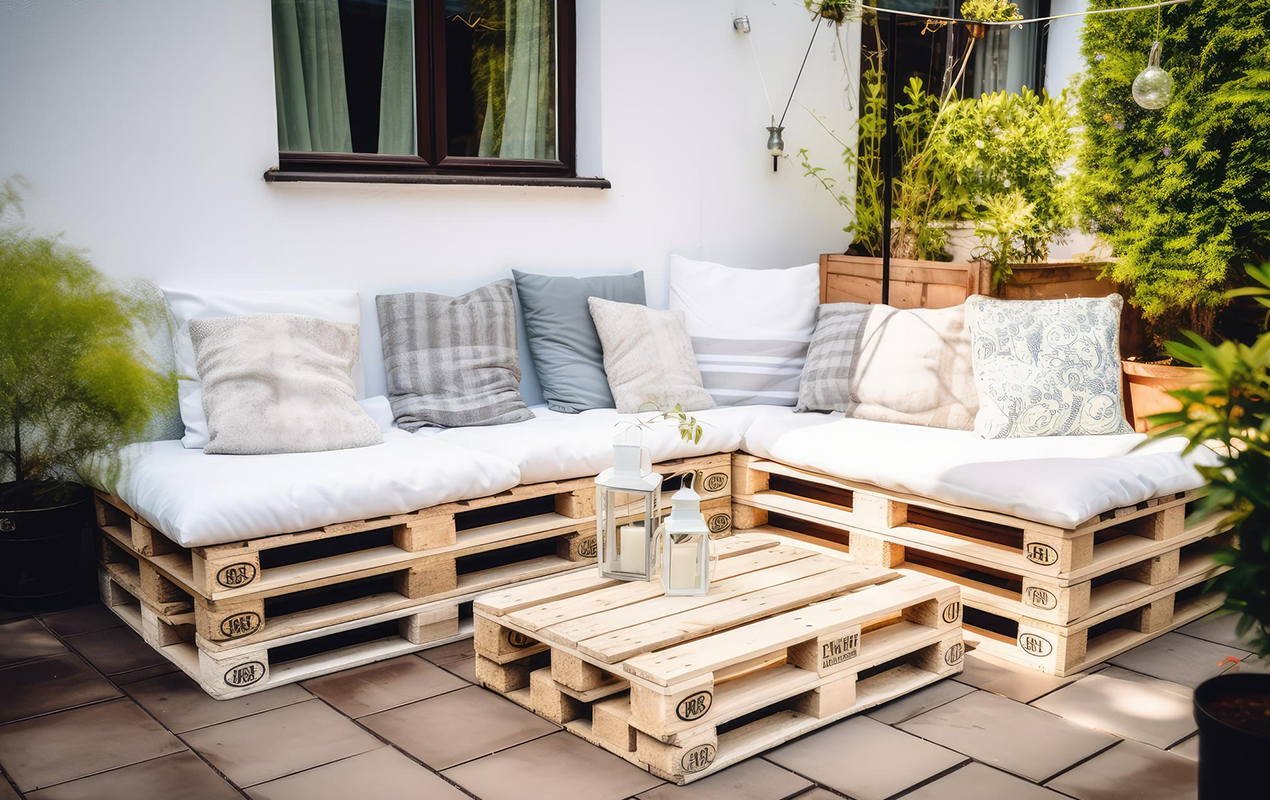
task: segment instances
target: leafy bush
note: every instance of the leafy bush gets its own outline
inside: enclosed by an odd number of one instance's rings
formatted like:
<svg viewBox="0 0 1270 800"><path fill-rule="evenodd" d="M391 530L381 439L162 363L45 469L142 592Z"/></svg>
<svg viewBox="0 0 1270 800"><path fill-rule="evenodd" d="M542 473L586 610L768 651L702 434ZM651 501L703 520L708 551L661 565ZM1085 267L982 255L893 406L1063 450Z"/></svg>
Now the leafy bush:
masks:
<svg viewBox="0 0 1270 800"><path fill-rule="evenodd" d="M175 402L175 376L163 374L138 352L136 325L161 321L162 308L111 287L79 251L67 246L60 238L37 235L19 222L21 205L12 180L0 195L0 431L0 441L9 440L11 447L0 450L0 480L7 475L20 482L61 480L72 476L90 458L117 448L142 432L156 411Z"/></svg>
<svg viewBox="0 0 1270 800"><path fill-rule="evenodd" d="M1202 2L1162 8L1162 64L1176 81L1172 102L1160 111L1148 111L1134 104L1129 87L1145 65L1155 32L1155 12L1091 15L1085 19L1082 52L1089 69L1080 89L1079 113L1085 130L1080 156L1079 208L1087 226L1110 242L1116 261L1110 276L1133 287L1132 300L1156 326L1156 340L1170 339L1181 326L1211 338L1223 290L1236 283L1238 266L1270 256L1270 0L1247 0L1238 3ZM1091 9L1124 6L1126 0L1091 0Z"/></svg>
<svg viewBox="0 0 1270 800"><path fill-rule="evenodd" d="M1021 93L998 92L952 103L945 113L935 136L936 153L942 167L961 194L957 199L961 218L972 219L999 218L1002 200L1018 193L1031 209L1028 222L1016 230L1020 246L1010 261L1045 261L1051 243L1058 242L1074 223L1074 206L1070 168L1076 153L1075 119L1066 93L1054 98L1025 88Z"/></svg>

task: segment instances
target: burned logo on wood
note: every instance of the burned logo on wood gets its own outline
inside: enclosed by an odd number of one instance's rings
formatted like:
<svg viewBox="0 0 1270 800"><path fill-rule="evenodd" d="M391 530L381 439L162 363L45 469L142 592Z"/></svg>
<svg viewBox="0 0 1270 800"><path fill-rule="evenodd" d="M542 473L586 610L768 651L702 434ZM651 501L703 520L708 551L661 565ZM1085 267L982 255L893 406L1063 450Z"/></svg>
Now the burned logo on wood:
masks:
<svg viewBox="0 0 1270 800"><path fill-rule="evenodd" d="M703 690L687 696L678 703L676 710L676 714L679 719L685 721L693 721L702 718L709 710L712 704L713 696L711 691Z"/></svg>
<svg viewBox="0 0 1270 800"><path fill-rule="evenodd" d="M260 615L256 612L241 612L227 617L221 621L219 628L222 635L228 639L240 638L256 632L260 627L262 621Z"/></svg>
<svg viewBox="0 0 1270 800"><path fill-rule="evenodd" d="M703 744L687 750L681 759L681 766L685 773L695 773L707 769L713 762L716 751L715 745L710 744Z"/></svg>
<svg viewBox="0 0 1270 800"><path fill-rule="evenodd" d="M1034 542L1027 545L1026 554L1028 560L1039 565L1046 566L1050 566L1058 563L1058 554L1054 547L1047 544Z"/></svg>
<svg viewBox="0 0 1270 800"><path fill-rule="evenodd" d="M249 562L238 562L223 567L217 572L216 581L219 585L228 588L236 588L249 583L256 578L257 569L255 565Z"/></svg>
<svg viewBox="0 0 1270 800"><path fill-rule="evenodd" d="M844 663L856 657L859 651L860 635L857 631L844 636L824 642L821 646L821 670Z"/></svg>
<svg viewBox="0 0 1270 800"><path fill-rule="evenodd" d="M248 661L230 668L224 673L224 683L229 686L239 688L250 686L262 680L265 675L265 665L258 661Z"/></svg>

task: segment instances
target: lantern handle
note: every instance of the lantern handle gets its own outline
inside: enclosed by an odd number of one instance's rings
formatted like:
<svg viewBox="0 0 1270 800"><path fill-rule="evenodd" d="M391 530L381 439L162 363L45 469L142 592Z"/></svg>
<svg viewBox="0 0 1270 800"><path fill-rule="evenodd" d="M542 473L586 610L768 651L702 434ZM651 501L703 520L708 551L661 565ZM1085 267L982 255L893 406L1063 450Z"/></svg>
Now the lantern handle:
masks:
<svg viewBox="0 0 1270 800"><path fill-rule="evenodd" d="M682 476L681 483L681 488L691 490L692 491L695 477L695 469Z"/></svg>

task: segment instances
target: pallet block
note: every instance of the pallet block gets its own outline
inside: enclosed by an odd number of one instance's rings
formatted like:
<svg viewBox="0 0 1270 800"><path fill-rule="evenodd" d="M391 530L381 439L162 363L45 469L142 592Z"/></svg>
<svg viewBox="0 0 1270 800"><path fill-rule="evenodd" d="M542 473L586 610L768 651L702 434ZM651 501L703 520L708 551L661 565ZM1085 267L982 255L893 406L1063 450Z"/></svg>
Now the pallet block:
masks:
<svg viewBox="0 0 1270 800"><path fill-rule="evenodd" d="M565 576L479 598L474 606L478 680L487 687L668 780L687 783L800 734L962 669L961 600L956 585L931 577L851 564L833 556L748 535L720 542L720 561L707 597L665 597L658 582L622 583L593 576ZM721 733L721 726L744 718L742 728Z"/></svg>

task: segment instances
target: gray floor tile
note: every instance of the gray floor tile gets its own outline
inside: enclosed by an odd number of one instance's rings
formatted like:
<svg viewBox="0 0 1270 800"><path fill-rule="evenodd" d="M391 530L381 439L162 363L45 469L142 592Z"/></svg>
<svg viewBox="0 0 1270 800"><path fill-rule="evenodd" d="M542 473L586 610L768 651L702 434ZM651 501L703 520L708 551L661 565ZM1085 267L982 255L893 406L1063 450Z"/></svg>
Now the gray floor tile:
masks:
<svg viewBox="0 0 1270 800"><path fill-rule="evenodd" d="M242 697L225 700L214 699L183 673L178 672L127 685L126 692L171 730L179 734L311 699L312 695L297 685L286 685Z"/></svg>
<svg viewBox="0 0 1270 800"><path fill-rule="evenodd" d="M21 800L17 792L12 786L4 775L0 773L0 800Z"/></svg>
<svg viewBox="0 0 1270 800"><path fill-rule="evenodd" d="M1154 677L1193 688L1206 679L1229 669L1231 664L1225 661L1229 657L1241 659L1249 655L1248 651L1221 644L1214 643L1175 632L1171 632L1136 647L1110 660L1112 664Z"/></svg>
<svg viewBox="0 0 1270 800"><path fill-rule="evenodd" d="M360 723L434 769L441 770L558 731L558 727L509 701L483 689L473 686L362 718Z"/></svg>
<svg viewBox="0 0 1270 800"><path fill-rule="evenodd" d="M117 798L132 800L242 800L239 792L192 752L184 751L66 783L27 795L29 800L113 800Z"/></svg>
<svg viewBox="0 0 1270 800"><path fill-rule="evenodd" d="M569 733L562 731L444 771L445 776L483 800L620 800L647 790L661 783L655 776Z"/></svg>
<svg viewBox="0 0 1270 800"><path fill-rule="evenodd" d="M421 651L417 655L437 665L442 666L466 659L473 658L475 654L473 638L466 638L447 644Z"/></svg>
<svg viewBox="0 0 1270 800"><path fill-rule="evenodd" d="M955 676L953 680L1023 703L1028 703L1078 679L1084 674L1060 678L972 651L965 656L963 672Z"/></svg>
<svg viewBox="0 0 1270 800"><path fill-rule="evenodd" d="M417 764L391 747L384 747L252 787L246 792L255 800L346 800L365 796L374 800L469 800L468 796L442 778Z"/></svg>
<svg viewBox="0 0 1270 800"><path fill-rule="evenodd" d="M120 692L76 654L65 651L63 655L23 663L0 670L0 724L120 696Z"/></svg>
<svg viewBox="0 0 1270 800"><path fill-rule="evenodd" d="M165 659L162 663L134 670L113 674L109 677L114 683L124 687L159 676L180 673L180 669L172 662Z"/></svg>
<svg viewBox="0 0 1270 800"><path fill-rule="evenodd" d="M669 783L639 794L639 800L786 800L812 787L811 782L761 758L752 758L685 786L679 786Z"/></svg>
<svg viewBox="0 0 1270 800"><path fill-rule="evenodd" d="M986 692L976 692L901 723L900 729L956 750L977 760L1035 781L1040 782L1116 742L1116 737L1087 729L1041 710Z"/></svg>
<svg viewBox="0 0 1270 800"><path fill-rule="evenodd" d="M26 661L60 654L67 651L62 643L34 618L28 618L0 624L0 667Z"/></svg>
<svg viewBox="0 0 1270 800"><path fill-rule="evenodd" d="M447 671L473 684L477 683L475 668L475 656L449 662L440 666Z"/></svg>
<svg viewBox="0 0 1270 800"><path fill-rule="evenodd" d="M1126 740L1109 750L1050 781L1047 786L1081 800L1194 800L1197 796L1197 762L1131 740Z"/></svg>
<svg viewBox="0 0 1270 800"><path fill-rule="evenodd" d="M302 683L305 688L348 716L358 718L383 711L412 702L469 686L468 682L423 659L411 655L328 675Z"/></svg>
<svg viewBox="0 0 1270 800"><path fill-rule="evenodd" d="M121 699L90 705L0 727L0 763L23 793L184 750L184 746L129 699Z"/></svg>
<svg viewBox="0 0 1270 800"><path fill-rule="evenodd" d="M104 674L110 676L150 667L169 667L171 662L149 645L130 628L125 626L96 631L66 638L67 644L78 652Z"/></svg>
<svg viewBox="0 0 1270 800"><path fill-rule="evenodd" d="M1169 752L1197 761L1199 757L1199 740L1198 735L1189 738L1171 748Z"/></svg>
<svg viewBox="0 0 1270 800"><path fill-rule="evenodd" d="M933 781L904 796L904 800L1063 800L1062 795L1007 773L976 762L972 762L947 775Z"/></svg>
<svg viewBox="0 0 1270 800"><path fill-rule="evenodd" d="M859 800L882 800L954 767L966 760L962 755L866 717L855 717L816 732L768 753L767 759L815 782Z"/></svg>
<svg viewBox="0 0 1270 800"><path fill-rule="evenodd" d="M1241 637L1237 635L1235 631L1240 615L1231 613L1215 612L1179 628L1178 632L1215 643L1246 650L1251 650L1249 643L1253 637L1250 632Z"/></svg>
<svg viewBox="0 0 1270 800"><path fill-rule="evenodd" d="M842 796L818 787L797 796L794 800L842 800Z"/></svg>
<svg viewBox="0 0 1270 800"><path fill-rule="evenodd" d="M870 718L889 724L896 724L919 714L937 707L976 690L974 687L952 680L943 680L914 692L891 701L867 714Z"/></svg>
<svg viewBox="0 0 1270 800"><path fill-rule="evenodd" d="M117 615L100 602L74 609L39 615L39 618L49 630L60 636L72 636L120 626L124 624Z"/></svg>
<svg viewBox="0 0 1270 800"><path fill-rule="evenodd" d="M382 747L382 743L343 716L315 699L202 729L184 735L184 740L237 785L244 788Z"/></svg>
<svg viewBox="0 0 1270 800"><path fill-rule="evenodd" d="M1088 676L1036 701L1032 705L1084 726L1144 742L1160 748L1168 748L1196 731L1192 705L1192 689L1116 667L1112 667L1097 674Z"/></svg>

